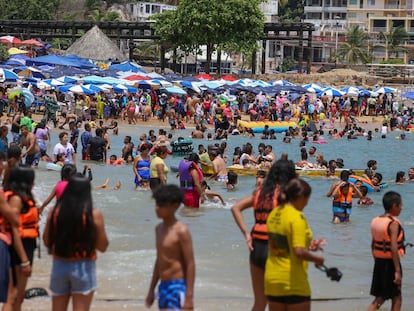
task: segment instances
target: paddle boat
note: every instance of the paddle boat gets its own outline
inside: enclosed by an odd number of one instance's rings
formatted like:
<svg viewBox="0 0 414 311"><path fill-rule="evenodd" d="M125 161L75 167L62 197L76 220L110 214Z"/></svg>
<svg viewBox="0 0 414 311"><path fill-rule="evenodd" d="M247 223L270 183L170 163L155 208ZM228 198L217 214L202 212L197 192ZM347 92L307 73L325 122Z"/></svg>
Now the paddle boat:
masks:
<svg viewBox="0 0 414 311"><path fill-rule="evenodd" d="M248 128L252 130L255 133L262 133L265 126L268 125L268 129L273 131L274 129L275 133L279 133L287 131L290 127L296 128L298 126L295 122L291 121L245 121L239 120L237 124L237 126L240 132L241 132Z"/></svg>

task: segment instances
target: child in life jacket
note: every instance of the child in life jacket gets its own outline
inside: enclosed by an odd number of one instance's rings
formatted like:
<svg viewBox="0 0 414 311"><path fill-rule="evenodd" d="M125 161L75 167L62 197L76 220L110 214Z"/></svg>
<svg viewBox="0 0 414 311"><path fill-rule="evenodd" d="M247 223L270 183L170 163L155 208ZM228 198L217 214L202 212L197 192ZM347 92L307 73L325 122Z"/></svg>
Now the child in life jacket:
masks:
<svg viewBox="0 0 414 311"><path fill-rule="evenodd" d="M404 230L400 221L397 217L400 215L402 208L402 199L399 193L392 191L388 191L383 197L384 214L374 218L371 223L371 229L372 241L371 245L372 253L375 261L371 286L370 294L375 297L367 310L372 311L379 309L386 300L391 299L392 303L391 310L400 310L402 303L402 296L401 292L402 280L402 269L400 259L405 253L405 245Z"/></svg>
<svg viewBox="0 0 414 311"><path fill-rule="evenodd" d="M13 238L13 247L10 251L11 265L12 270L15 277L9 285L7 302L3 305L4 310L21 310L25 295L25 291L28 279L31 276L34 252L37 247L37 239L39 235L39 210L35 205L35 201L32 193L35 177L35 172L31 167L15 166L10 171L9 179L5 187L4 195L11 209L15 211L19 216L20 220L20 224L18 228L10 228Z"/></svg>

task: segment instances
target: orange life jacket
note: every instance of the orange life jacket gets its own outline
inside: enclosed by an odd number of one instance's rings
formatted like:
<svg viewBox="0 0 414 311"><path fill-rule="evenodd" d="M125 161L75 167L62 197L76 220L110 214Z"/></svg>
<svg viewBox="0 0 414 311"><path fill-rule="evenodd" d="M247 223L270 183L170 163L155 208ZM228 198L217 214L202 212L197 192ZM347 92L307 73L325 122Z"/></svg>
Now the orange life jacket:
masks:
<svg viewBox="0 0 414 311"><path fill-rule="evenodd" d="M268 240L268 235L267 226L266 222L269 215L272 210L277 207L278 198L280 189L281 188L277 185L275 188L273 195L273 198L271 202L262 202L259 206L259 200L261 189L259 189L255 192L253 204L254 212L255 223L252 229L251 234L252 238L262 240Z"/></svg>
<svg viewBox="0 0 414 311"><path fill-rule="evenodd" d="M399 230L397 238L398 254L401 258L405 253L405 247L404 243L405 239L404 232L400 221L396 217L390 216L378 216L373 219L371 223L372 245L372 253L375 258L390 259L392 258L391 245L391 241L389 228L392 222L398 222Z"/></svg>
<svg viewBox="0 0 414 311"><path fill-rule="evenodd" d="M28 208L26 212L21 212L19 217L20 219L19 232L20 238L29 238L36 239L39 235L39 212L33 201L29 199L25 198L20 198L23 202ZM8 191L4 192L5 197L8 202L12 196L16 195L12 191L8 190Z"/></svg>
<svg viewBox="0 0 414 311"><path fill-rule="evenodd" d="M12 238L10 230L8 230L5 219L0 213L0 240L4 241L7 245L11 245L12 241Z"/></svg>

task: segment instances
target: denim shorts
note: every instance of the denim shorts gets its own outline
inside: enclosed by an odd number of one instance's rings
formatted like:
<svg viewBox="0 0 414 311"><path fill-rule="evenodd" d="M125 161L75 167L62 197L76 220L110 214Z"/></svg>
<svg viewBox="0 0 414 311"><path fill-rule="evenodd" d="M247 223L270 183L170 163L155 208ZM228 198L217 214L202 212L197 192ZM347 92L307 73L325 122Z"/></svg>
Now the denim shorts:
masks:
<svg viewBox="0 0 414 311"><path fill-rule="evenodd" d="M79 294L87 295L97 288L96 275L96 261L92 260L77 260L75 261L63 260L55 258L53 261L50 283L50 289L53 295Z"/></svg>

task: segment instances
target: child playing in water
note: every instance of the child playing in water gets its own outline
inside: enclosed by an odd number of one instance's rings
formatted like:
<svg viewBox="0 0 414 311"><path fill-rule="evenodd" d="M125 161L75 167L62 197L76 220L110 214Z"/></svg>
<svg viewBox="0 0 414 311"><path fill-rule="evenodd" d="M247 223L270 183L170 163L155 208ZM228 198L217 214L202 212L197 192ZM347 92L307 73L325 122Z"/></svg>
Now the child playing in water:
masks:
<svg viewBox="0 0 414 311"><path fill-rule="evenodd" d="M358 201L357 205L372 205L374 203L372 199L367 196L368 191L368 187L363 185L361 185L360 187L359 185L359 189L361 193L361 195L362 195Z"/></svg>
<svg viewBox="0 0 414 311"><path fill-rule="evenodd" d="M201 183L201 188L202 188L207 199L214 202L217 202L217 199L220 200L223 205L225 205L225 202L221 195L219 193L211 191L209 186L208 186L207 182L203 180Z"/></svg>
<svg viewBox="0 0 414 311"><path fill-rule="evenodd" d="M158 306L160 310L194 310L193 295L195 276L195 264L193 250L192 237L186 225L176 219L175 213L183 201L184 197L183 193L179 187L175 185L161 185L154 190L153 197L156 204L155 210L157 217L163 221L156 226L156 241L157 255L153 271L152 279L145 303L148 308L153 304L155 297L155 288L159 280L158 294L159 296Z"/></svg>

